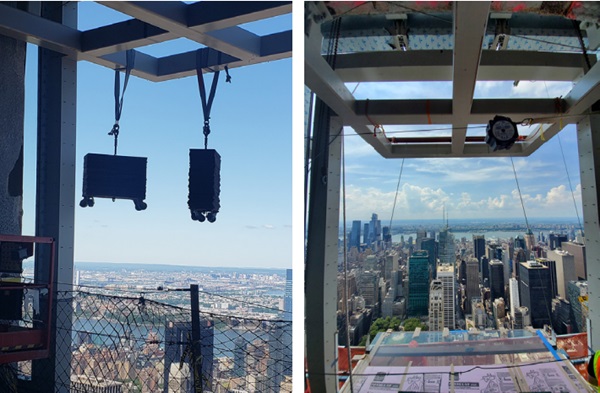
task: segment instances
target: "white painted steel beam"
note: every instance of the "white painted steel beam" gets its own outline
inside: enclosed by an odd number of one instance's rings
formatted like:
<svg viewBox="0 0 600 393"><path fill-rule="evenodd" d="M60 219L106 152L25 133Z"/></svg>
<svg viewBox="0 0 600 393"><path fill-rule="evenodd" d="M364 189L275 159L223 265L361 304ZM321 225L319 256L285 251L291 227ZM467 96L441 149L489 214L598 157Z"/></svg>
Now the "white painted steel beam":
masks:
<svg viewBox="0 0 600 393"><path fill-rule="evenodd" d="M260 46L259 38L257 35L253 41L248 34L244 40L245 46L237 46L243 44L240 41L230 42L231 37L238 35L242 29L235 27L231 27L223 29L215 36L202 31L198 31L188 27L187 17L188 19L187 5L181 2L147 1L134 2L124 1L100 1L101 4L168 31L175 34L180 37L186 38L212 48L242 59L250 58L259 56L255 49Z"/></svg>
<svg viewBox="0 0 600 393"><path fill-rule="evenodd" d="M389 156L389 147L381 143L377 138L373 138L373 125L367 126L363 119L356 115L354 109L355 99L345 85L321 55L320 50L322 37L320 33L318 24L313 24L313 28L305 39L305 84L312 91L332 109L341 120L344 125L352 126L355 131L368 143L372 145L378 153L385 157Z"/></svg>
<svg viewBox="0 0 600 393"><path fill-rule="evenodd" d="M466 128L469 123L469 118L481 55L482 47L487 25L489 11L491 2L482 2L454 2L454 40L453 63L453 99L452 106L453 114L452 153L457 154L463 151L466 134Z"/></svg>
<svg viewBox="0 0 600 393"><path fill-rule="evenodd" d="M452 124L456 115L453 112L453 101L449 99L440 99L426 100L422 99L414 100L357 100L354 105L356 115L361 116L362 124L369 124L368 116L377 123L385 125L421 125L428 124L431 118L431 124ZM519 122L526 118L535 118L556 116L555 99L539 99L479 99L473 100L469 113L463 115L466 124L487 124L494 116L499 114L510 117L514 121ZM565 124L570 120L565 119Z"/></svg>
<svg viewBox="0 0 600 393"><path fill-rule="evenodd" d="M336 61L336 72L344 82L429 81L451 81L453 77L452 56L452 51L446 50L416 50L407 51L360 52L356 53L338 54ZM575 53L546 53L530 51L506 51L482 50L481 61L477 75L477 80L484 81L513 81L517 80L572 81L582 75L584 67L584 60L581 54Z"/></svg>
<svg viewBox="0 0 600 393"><path fill-rule="evenodd" d="M555 113L556 118L551 123L551 125L545 125L543 134L539 132L534 140L527 142L526 151L529 155L536 150L546 141L550 139L559 132L566 124L578 122L588 111L593 104L600 100L600 63L596 63L587 73L584 77L579 80L571 90L564 98L565 107L564 118Z"/></svg>

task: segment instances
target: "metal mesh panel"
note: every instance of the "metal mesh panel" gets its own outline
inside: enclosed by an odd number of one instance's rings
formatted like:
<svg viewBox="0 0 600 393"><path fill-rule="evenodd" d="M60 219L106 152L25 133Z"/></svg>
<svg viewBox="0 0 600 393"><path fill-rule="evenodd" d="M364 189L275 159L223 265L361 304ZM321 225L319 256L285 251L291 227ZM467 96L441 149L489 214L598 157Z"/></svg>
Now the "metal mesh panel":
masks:
<svg viewBox="0 0 600 393"><path fill-rule="evenodd" d="M199 345L193 351L191 309L161 303L141 296L133 297L95 293L88 291L75 291L59 294L59 298L68 299L57 303L57 313L72 313L72 328L57 328L57 359L70 359L70 374L62 376L56 373L56 389L68 392L104 393L155 392L173 393L246 391L251 392L291 392L291 321L240 318L200 311ZM30 385L36 385L30 362L21 362L15 367L22 385L32 378ZM0 374L5 386L12 386L14 373L9 371Z"/></svg>

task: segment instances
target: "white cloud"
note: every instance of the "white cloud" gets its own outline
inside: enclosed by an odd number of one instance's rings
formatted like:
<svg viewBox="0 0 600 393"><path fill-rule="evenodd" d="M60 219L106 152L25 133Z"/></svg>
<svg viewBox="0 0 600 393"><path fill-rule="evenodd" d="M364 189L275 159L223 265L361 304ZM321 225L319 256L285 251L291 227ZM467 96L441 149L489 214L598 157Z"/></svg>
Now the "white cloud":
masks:
<svg viewBox="0 0 600 393"><path fill-rule="evenodd" d="M472 192L464 191L456 195L441 187L437 188L426 187L405 183L398 192L394 215L394 219L430 219L441 218L443 209L456 218L480 218L513 217L522 215L522 208L518 192L516 188L507 193L498 193L497 195L474 198ZM346 188L346 216L350 219L358 219L369 217L373 212L377 213L384 222L391 217L396 195L395 191L384 191L376 187L363 188L351 185ZM571 193L565 185L558 185L546 188L545 192L533 195L523 194L523 202L528 216L544 217L569 216L575 216ZM581 191L579 184L575 190L575 197L580 207Z"/></svg>

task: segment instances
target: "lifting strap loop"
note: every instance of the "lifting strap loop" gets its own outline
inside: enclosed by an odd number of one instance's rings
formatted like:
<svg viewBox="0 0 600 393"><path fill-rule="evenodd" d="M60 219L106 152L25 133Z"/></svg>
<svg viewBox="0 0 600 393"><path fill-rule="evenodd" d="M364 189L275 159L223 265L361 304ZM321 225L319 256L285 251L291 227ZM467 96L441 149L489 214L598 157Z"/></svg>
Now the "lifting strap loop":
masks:
<svg viewBox="0 0 600 393"><path fill-rule="evenodd" d="M208 66L208 59L211 49L207 48L202 48L197 51L196 63L196 67L199 89L202 102L202 107L204 119L203 133L205 138L204 143L204 146L207 150L208 136L210 133L210 113L216 90L220 71L218 69L212 73L214 73L209 95L207 101L205 86L202 69L205 68L211 69ZM217 67L220 65L221 56L221 52L218 52Z"/></svg>
<svg viewBox="0 0 600 393"><path fill-rule="evenodd" d="M114 96L115 100L115 122L112 128L108 135L114 135L114 155L117 155L117 151L119 130L119 122L122 112L124 95L126 90L131 72L134 67L135 59L135 51L131 49L126 51L126 63L124 84L122 94L120 91L120 72L123 68L116 68L115 71Z"/></svg>

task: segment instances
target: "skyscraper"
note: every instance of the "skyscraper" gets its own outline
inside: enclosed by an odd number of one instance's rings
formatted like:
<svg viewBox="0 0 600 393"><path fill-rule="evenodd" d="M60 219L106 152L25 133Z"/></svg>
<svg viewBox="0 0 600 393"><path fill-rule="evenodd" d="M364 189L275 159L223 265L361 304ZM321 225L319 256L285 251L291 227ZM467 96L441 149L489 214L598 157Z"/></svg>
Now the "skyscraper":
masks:
<svg viewBox="0 0 600 393"><path fill-rule="evenodd" d="M561 247L562 242L564 242L568 241L567 235L565 234L558 234L550 233L548 237L548 245L551 251Z"/></svg>
<svg viewBox="0 0 600 393"><path fill-rule="evenodd" d="M574 256L576 280L587 280L586 252L586 248L583 243L573 242L563 242L561 245L563 250L568 252Z"/></svg>
<svg viewBox="0 0 600 393"><path fill-rule="evenodd" d="M490 261L489 265L490 273L491 302L498 298L504 298L504 265L502 261L495 259Z"/></svg>
<svg viewBox="0 0 600 393"><path fill-rule="evenodd" d="M530 311L531 319L531 323L534 328L542 328L546 324L551 325L551 304L552 298L551 294L550 273L550 268L536 261L528 261L519 264L519 275L520 279L519 286L521 305L527 307Z"/></svg>
<svg viewBox="0 0 600 393"><path fill-rule="evenodd" d="M583 332L587 331L587 325L585 316L584 316L582 304L580 298L588 295L588 285L586 281L570 281L568 284L568 299L571 305L570 316L572 323L574 333Z"/></svg>
<svg viewBox="0 0 600 393"><path fill-rule="evenodd" d="M410 317L428 316L429 291L428 256L427 252L421 250L419 251L415 251L409 259L409 278L408 282L409 286L408 303L408 310L407 312Z"/></svg>
<svg viewBox="0 0 600 393"><path fill-rule="evenodd" d="M474 256L477 260L479 264L481 260L481 257L485 255L485 239L484 235L473 235Z"/></svg>
<svg viewBox="0 0 600 393"><path fill-rule="evenodd" d="M428 264L430 273L429 277L431 279L435 277L436 267L436 244L434 238L423 238L421 241L421 246L420 250L425 250L428 254Z"/></svg>
<svg viewBox="0 0 600 393"><path fill-rule="evenodd" d="M447 227L439 232L439 257L440 263L449 263L453 265L455 264L456 260L454 237Z"/></svg>
<svg viewBox="0 0 600 393"><path fill-rule="evenodd" d="M361 233L361 221L359 220L355 220L352 222L352 226L348 247L349 249L353 247L360 248L360 243L361 243L360 239Z"/></svg>
<svg viewBox="0 0 600 393"><path fill-rule="evenodd" d="M524 238L526 247L526 251L529 259L530 255L533 251L534 247L536 243L535 237L532 231L528 228L526 232Z"/></svg>
<svg viewBox="0 0 600 393"><path fill-rule="evenodd" d="M489 260L485 255L481 257L480 261L481 281L482 285L485 287L489 287Z"/></svg>
<svg viewBox="0 0 600 393"><path fill-rule="evenodd" d="M168 383L171 377L170 373L172 369L171 364L180 364L181 359L185 359L184 352L192 341L192 326L191 322L179 322L167 321L165 329L165 355L164 374L165 386L163 392L168 393ZM200 342L201 372L202 385L206 391L212 389L213 373L213 363L214 355L213 350L214 328L212 320L206 319L200 319ZM192 364L188 364L191 371ZM193 385L190 384L190 390ZM184 393L191 393L191 391Z"/></svg>
<svg viewBox="0 0 600 393"><path fill-rule="evenodd" d="M515 310L519 308L520 306L520 301L518 283L517 279L511 277L509 280L510 307L510 315L514 318L515 314Z"/></svg>
<svg viewBox="0 0 600 393"><path fill-rule="evenodd" d="M556 262L547 258L536 258L536 261L548 267L549 269L549 276L550 294L552 298L556 297L558 293L557 278L557 269Z"/></svg>
<svg viewBox="0 0 600 393"><path fill-rule="evenodd" d="M466 275L466 296L467 300L465 313L471 313L471 302L474 297L480 297L479 290L479 264L476 258L471 258L466 261L466 266L467 270Z"/></svg>
<svg viewBox="0 0 600 393"><path fill-rule="evenodd" d="M399 268L398 262L399 260L399 256L397 252L395 251L388 251L385 257L384 262L384 277L388 282L391 278L391 272L393 271L397 271Z"/></svg>
<svg viewBox="0 0 600 393"><path fill-rule="evenodd" d="M292 269L286 269L286 279L284 297L284 314L285 312L284 319L287 320L292 320L292 294L293 292Z"/></svg>
<svg viewBox="0 0 600 393"><path fill-rule="evenodd" d="M434 331L442 331L444 327L444 294L442 281L436 279L431 282L429 298L429 330Z"/></svg>
<svg viewBox="0 0 600 393"><path fill-rule="evenodd" d="M454 264L439 264L437 272L437 279L442 282L444 299L444 307L443 311L444 315L444 326L451 330L456 329L455 322L455 281Z"/></svg>
<svg viewBox="0 0 600 393"><path fill-rule="evenodd" d="M552 260L556 261L557 287L557 292L562 298L567 299L567 290L568 282L577 280L577 276L575 270L575 265L574 256L568 252L558 249L548 252L548 258Z"/></svg>

